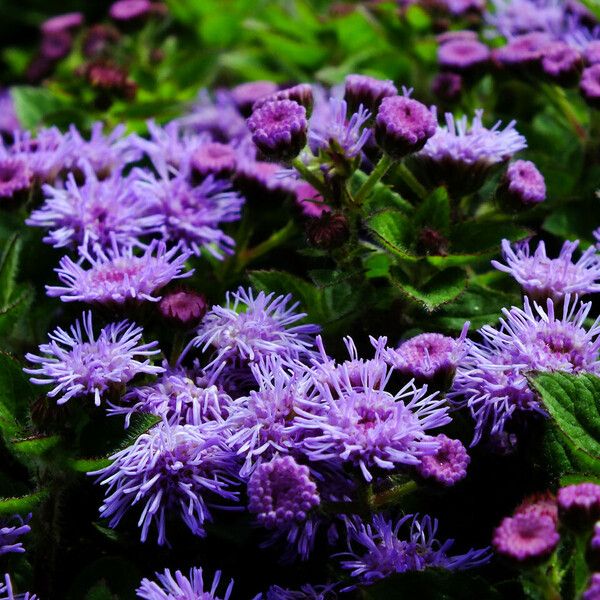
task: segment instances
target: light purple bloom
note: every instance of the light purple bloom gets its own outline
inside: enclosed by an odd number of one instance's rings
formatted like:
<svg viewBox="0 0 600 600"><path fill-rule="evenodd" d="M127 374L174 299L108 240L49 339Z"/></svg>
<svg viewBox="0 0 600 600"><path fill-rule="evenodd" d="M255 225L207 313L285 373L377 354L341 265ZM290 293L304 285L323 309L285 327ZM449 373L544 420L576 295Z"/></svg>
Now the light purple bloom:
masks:
<svg viewBox="0 0 600 600"><path fill-rule="evenodd" d="M211 585L207 586L203 579L203 573L201 568L191 568L187 578L181 571L176 571L173 575L168 568L162 573L155 573L158 583L146 578L142 580L140 586L136 591L138 597L147 600L226 600L230 598L234 582L230 581L223 594L217 596L221 575L220 571L216 572Z"/></svg>
<svg viewBox="0 0 600 600"><path fill-rule="evenodd" d="M582 600L598 600L600 597L600 573L593 573L590 579L588 586L582 596Z"/></svg>
<svg viewBox="0 0 600 600"><path fill-rule="evenodd" d="M379 357L369 361L352 360L334 367L330 360L320 367L316 359L309 373L312 377L310 394L305 398L299 399L299 406L295 409L294 428L300 435L303 452L313 461L347 462L359 469L366 481L372 481L377 470L392 470L405 465L419 465L422 456L435 453L440 445L427 431L451 422L444 399L435 398L436 394L427 395L427 387L417 388L412 381L394 393L385 390L393 371Z"/></svg>
<svg viewBox="0 0 600 600"><path fill-rule="evenodd" d="M0 157L0 199L5 201L11 198L17 193L27 190L31 187L33 182L32 178L32 174L28 167L26 162L22 159L7 156L5 157Z"/></svg>
<svg viewBox="0 0 600 600"><path fill-rule="evenodd" d="M25 553L22 541L18 541L20 537L29 533L31 529L28 524L31 519L31 514L23 518L19 515L15 515L11 518L7 518L0 521L0 556L9 553Z"/></svg>
<svg viewBox="0 0 600 600"><path fill-rule="evenodd" d="M490 58L490 52L487 46L477 40L472 40L459 39L446 42L441 45L438 50L438 62L442 68L461 73L470 73L483 67L487 64Z"/></svg>
<svg viewBox="0 0 600 600"><path fill-rule="evenodd" d="M213 519L210 510L216 502L237 501L237 493L230 489L235 482L230 474L235 470L233 455L225 446L220 433L220 425L213 423L205 423L201 425L171 425L161 422L142 435L130 446L112 456L112 465L88 474L96 476L98 482L107 487L104 503L99 510L102 518L110 518L109 526L115 528L126 513L135 508L142 508L138 524L141 529L141 541L146 541L151 527L155 526L158 533L158 545L167 543L167 517L178 516L195 535L205 536L204 523Z"/></svg>
<svg viewBox="0 0 600 600"><path fill-rule="evenodd" d="M532 299L539 300L550 298L557 304L568 294L576 294L580 295L600 292L600 257L593 246L589 247L576 262L573 262L573 255L579 244L578 240L574 242L565 241L558 257L553 259L548 257L544 242L540 241L534 253L531 254L528 242L516 245L514 250L508 240L502 240L502 253L506 264L493 260L492 265L499 270L509 274L522 286L524 290Z"/></svg>
<svg viewBox="0 0 600 600"><path fill-rule="evenodd" d="M93 246L93 254L87 246L79 249L81 259L76 263L68 255L62 258L56 271L60 280L65 286L46 286L47 294L52 297L60 297L63 302L83 301L87 303L122 304L129 300L157 302L162 298L157 293L166 285L173 280L191 276L193 271L183 271L186 260L191 256L190 251L182 250L179 244L168 251L164 242L153 240L140 255L135 254L132 247L119 248L113 236L112 247L104 249L97 244ZM84 259L89 265L89 269L84 269L82 265Z"/></svg>
<svg viewBox="0 0 600 600"><path fill-rule="evenodd" d="M38 596L34 594L27 592L20 594L16 594L13 590L11 579L9 574L5 574L4 579L4 584L0 584L0 600L39 600Z"/></svg>
<svg viewBox="0 0 600 600"><path fill-rule="evenodd" d="M501 180L497 192L498 199L510 208L520 208L534 205L544 201L546 197L546 186L544 178L532 161L518 160L513 162L509 165L505 174Z"/></svg>
<svg viewBox="0 0 600 600"><path fill-rule="evenodd" d="M582 74L579 87L582 95L588 104L596 108L600 107L600 62L599 64L595 64L585 68Z"/></svg>
<svg viewBox="0 0 600 600"><path fill-rule="evenodd" d="M193 341L194 346L201 347L204 353L212 347L216 353L213 363L236 358L246 361L255 362L264 357L275 354L292 359L310 356L312 352L313 337L320 329L317 325L305 324L295 324L305 318L307 314L296 312L299 302L291 303L292 295L278 296L260 291L257 295L252 289L245 290L241 287L236 292L227 292L225 306L214 306L206 315L196 337Z"/></svg>
<svg viewBox="0 0 600 600"><path fill-rule="evenodd" d="M198 326L208 309L206 298L203 294L190 290L185 289L166 294L161 300L159 304L159 309L160 313L164 319L174 325L188 329L195 326Z"/></svg>
<svg viewBox="0 0 600 600"><path fill-rule="evenodd" d="M59 31L67 31L79 28L84 23L84 15L80 12L70 12L68 13L56 15L44 21L41 25L41 30L43 34L50 34Z"/></svg>
<svg viewBox="0 0 600 600"><path fill-rule="evenodd" d="M582 59L580 54L576 49L572 48L564 42L559 42L550 43L543 51L542 64L542 69L547 76L558 83L565 86L576 84L582 65Z"/></svg>
<svg viewBox="0 0 600 600"><path fill-rule="evenodd" d="M151 213L147 199L138 194L133 184L137 178L134 173L126 177L115 175L107 179L99 180L89 163L81 163L85 176L85 183L78 184L73 174L69 174L66 183L60 186L44 185L45 203L31 214L26 223L31 226L40 227L50 231L44 238L45 242L57 248L80 245L89 240L104 247L110 247L113 239L120 246L129 246L137 244L144 236L159 231L162 221L161 215Z"/></svg>
<svg viewBox="0 0 600 600"><path fill-rule="evenodd" d="M554 522L549 516L539 515L531 513L519 513L512 517L506 517L494 532L493 543L495 550L500 554L519 562L527 562L543 560L553 552L559 541L559 535Z"/></svg>
<svg viewBox="0 0 600 600"><path fill-rule="evenodd" d="M195 150L190 159L190 167L193 174L203 178L209 175L220 176L227 176L232 174L236 166L237 157L235 149L230 145L217 142L209 142L200 146Z"/></svg>
<svg viewBox="0 0 600 600"><path fill-rule="evenodd" d="M557 0L493 0L494 11L485 15L486 21L491 25L496 28L499 34L509 39L519 35L535 32L541 32L556 35L562 30L565 16L561 1Z"/></svg>
<svg viewBox="0 0 600 600"><path fill-rule="evenodd" d="M100 333L96 338L93 328L91 311L84 314L70 329L70 333L59 327L53 332L49 334L50 342L39 347L42 356L28 353L25 358L39 367L24 369L26 373L30 374L32 383L43 385L55 385L47 395L52 398L58 397L57 404L64 404L72 398L89 395L94 397L95 404L99 406L103 394L112 386L127 383L139 373L156 374L162 372L164 368L151 365L150 357L160 353L157 341L141 344L143 329L127 321L111 324L101 329Z"/></svg>
<svg viewBox="0 0 600 600"><path fill-rule="evenodd" d="M454 485L459 481L465 478L467 473L467 467L470 462L470 458L463 444L458 440L449 438L442 433L435 438L440 442L440 446L438 450L435 454L422 457L421 462L416 468L418 473L426 479L432 479L445 486L450 486Z"/></svg>
<svg viewBox="0 0 600 600"><path fill-rule="evenodd" d="M110 6L109 13L111 18L117 21L130 21L144 17L150 13L152 8L152 3L148 0L118 0Z"/></svg>
<svg viewBox="0 0 600 600"><path fill-rule="evenodd" d="M312 121L309 133L309 141L312 151L316 154L322 150L326 154L341 155L347 159L352 159L358 156L370 137L370 129L364 126L372 114L366 109L360 106L357 112L348 115L347 102L336 98L330 98L329 105L331 119L324 122Z"/></svg>
<svg viewBox="0 0 600 600"><path fill-rule="evenodd" d="M410 571L420 571L430 567L452 570L463 570L472 568L488 563L491 557L488 547L479 550L471 549L463 555L448 555L455 541L450 539L442 542L435 539L438 526L437 520L427 516L419 520L418 516L407 515L395 521L387 520L380 514L374 514L372 522L364 523L358 516L348 522L348 552L342 554L341 566L359 583L368 585L394 574ZM404 525L408 525L406 534L400 538L401 531Z"/></svg>
<svg viewBox="0 0 600 600"><path fill-rule="evenodd" d="M510 68L515 68L536 74L540 71L541 66L540 62L542 58L544 50L553 41L552 37L545 33L539 32L533 32L517 36L511 40L504 46L494 49L492 53L493 60L500 65Z"/></svg>

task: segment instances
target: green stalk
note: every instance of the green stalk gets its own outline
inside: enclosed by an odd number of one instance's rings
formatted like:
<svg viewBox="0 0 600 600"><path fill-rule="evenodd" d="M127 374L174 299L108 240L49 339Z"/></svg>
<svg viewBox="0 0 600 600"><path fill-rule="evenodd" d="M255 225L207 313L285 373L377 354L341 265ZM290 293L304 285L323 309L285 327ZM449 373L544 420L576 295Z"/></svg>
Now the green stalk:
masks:
<svg viewBox="0 0 600 600"><path fill-rule="evenodd" d="M395 161L385 152L375 167L361 187L354 198L354 202L357 204L362 204L372 191L375 186L382 178L390 168Z"/></svg>
<svg viewBox="0 0 600 600"><path fill-rule="evenodd" d="M295 168L304 180L311 185L325 198L327 197L327 190L322 180L305 165L299 158L296 158L291 161L291 165Z"/></svg>
<svg viewBox="0 0 600 600"><path fill-rule="evenodd" d="M544 84L541 87L546 96L555 107L563 116L572 128L581 141L587 139L587 132L579 120L566 96L565 91L557 86Z"/></svg>
<svg viewBox="0 0 600 600"><path fill-rule="evenodd" d="M296 229L295 221L290 220L284 227L276 231L268 238L256 246L252 248L242 251L239 255L237 263L237 272L241 271L247 264L269 252L291 238Z"/></svg>
<svg viewBox="0 0 600 600"><path fill-rule="evenodd" d="M418 489L418 486L416 482L411 480L403 484L397 485L386 491L379 493L373 497L372 503L375 508L379 508L385 505L394 504L403 497L412 493Z"/></svg>
<svg viewBox="0 0 600 600"><path fill-rule="evenodd" d="M428 194L426 189L416 178L406 165L402 162L397 170L398 174L407 186L418 196L420 200L424 200Z"/></svg>

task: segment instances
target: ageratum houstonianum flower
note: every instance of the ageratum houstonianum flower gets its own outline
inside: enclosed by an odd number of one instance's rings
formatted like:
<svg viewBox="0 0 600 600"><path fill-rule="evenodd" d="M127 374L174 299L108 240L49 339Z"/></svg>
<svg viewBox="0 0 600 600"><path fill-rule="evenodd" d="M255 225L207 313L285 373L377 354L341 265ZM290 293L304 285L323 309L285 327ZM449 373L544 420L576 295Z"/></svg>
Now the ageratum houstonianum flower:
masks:
<svg viewBox="0 0 600 600"><path fill-rule="evenodd" d="M165 371L162 367L152 365L149 357L159 354L158 342L142 343L143 329L126 320L108 325L100 330L98 337L94 333L91 310L73 324L68 332L59 327L49 334L50 342L39 346L40 355L28 353L25 358L38 367L23 369L27 373L33 376L29 379L35 384L54 386L47 396L53 398L57 397L57 404L63 404L75 397L94 396L95 405L99 405L103 394L113 386L127 383L140 373L155 374Z"/></svg>
<svg viewBox="0 0 600 600"><path fill-rule="evenodd" d="M501 204L510 210L519 209L526 207L533 206L545 200L546 196L546 186L544 177L532 161L518 160L510 164L502 178L496 191L496 195Z"/></svg>
<svg viewBox="0 0 600 600"><path fill-rule="evenodd" d="M396 87L391 80L380 80L369 76L358 74L351 74L345 77L344 98L351 113L358 111L361 106L372 113L376 113L383 98L397 95L398 92Z"/></svg>
<svg viewBox="0 0 600 600"><path fill-rule="evenodd" d="M600 485L590 482L583 482L585 483L574 484L563 487L558 491L556 499L561 522L577 530L586 530L596 521L600 518Z"/></svg>
<svg viewBox="0 0 600 600"><path fill-rule="evenodd" d="M167 542L167 518L178 516L194 535L205 536L204 523L212 520L211 508L225 501L237 502L238 494L231 489L235 482L232 476L236 469L234 456L224 443L220 425L212 422L195 425L170 425L164 420L142 435L130 446L112 456L112 465L88 474L95 476L100 484L107 486L104 502L100 508L101 517L109 519L109 526L115 528L129 510L141 509L138 525L141 530L141 540L146 542L151 526L156 527L159 546Z"/></svg>
<svg viewBox="0 0 600 600"><path fill-rule="evenodd" d="M422 457L421 462L416 469L419 474L426 479L433 480L444 486L451 486L455 484L466 477L467 469L470 459L466 449L460 441L449 438L443 434L439 434L436 439L440 442L440 446L435 454Z"/></svg>
<svg viewBox="0 0 600 600"><path fill-rule="evenodd" d="M122 304L128 301L143 301L158 302L162 297L157 293L171 281L192 276L193 270L183 272L186 260L191 256L191 252L182 249L180 243L167 251L165 242L154 240L140 254L136 254L133 247L119 248L115 237L111 236L111 247L105 249L97 244L93 244L93 251L86 245L79 248L81 258L77 263L68 256L62 258L56 271L63 286L45 286L49 297L60 297L63 302L81 301L88 303L111 304ZM84 261L88 263L89 268L83 268Z"/></svg>
<svg viewBox="0 0 600 600"><path fill-rule="evenodd" d="M6 157L0 157L0 200L6 200L11 198L16 194L29 189L32 184L32 174L24 160L8 156Z"/></svg>
<svg viewBox="0 0 600 600"><path fill-rule="evenodd" d="M600 596L600 573L593 573L588 584L588 586L582 596L582 600L597 600Z"/></svg>
<svg viewBox="0 0 600 600"><path fill-rule="evenodd" d="M341 566L348 571L358 584L370 584L394 574L410 571L420 571L430 567L452 570L465 570L486 564L491 559L489 548L471 549L462 555L450 555L449 552L455 542L451 539L441 542L436 539L438 524L437 520L427 516L419 520L418 515L407 515L395 521L387 520L383 515L376 513L371 522L365 523L358 516L348 520L348 552L341 554ZM400 537L401 531L407 525L406 536Z"/></svg>
<svg viewBox="0 0 600 600"><path fill-rule="evenodd" d="M462 74L472 74L481 71L488 62L490 58L490 52L487 46L475 39L455 39L441 44L438 50L438 62L441 68Z"/></svg>
<svg viewBox="0 0 600 600"><path fill-rule="evenodd" d="M584 251L577 261L573 262L573 256L579 244L578 240L573 242L565 241L557 258L552 259L547 255L544 242L540 241L532 255L528 242L518 244L513 248L506 238L502 243L502 253L506 264L493 260L492 265L499 270L509 274L522 286L524 291L533 299L540 300L551 298L555 303L559 303L568 294L583 294L600 292L600 257L593 245Z"/></svg>
<svg viewBox="0 0 600 600"><path fill-rule="evenodd" d="M315 359L307 374L311 377L309 393L298 399L298 405L295 409L294 430L300 436L302 451L313 461L342 462L357 467L366 481L372 481L375 473L380 470L389 471L406 465L417 466L422 457L437 452L440 443L427 432L449 423L448 407L443 399L436 398L436 393L427 396L427 387L417 388L412 380L395 394L385 390L393 371L382 359L377 350L375 359L367 361L351 360L334 368L330 359L321 359L323 366Z"/></svg>
<svg viewBox="0 0 600 600"><path fill-rule="evenodd" d="M555 522L548 516L531 513L520 513L510 517L505 517L494 533L493 544L497 553L520 563L534 563L546 559L555 549L560 539Z"/></svg>
<svg viewBox="0 0 600 600"><path fill-rule="evenodd" d="M180 571L176 571L173 575L168 568L162 573L156 573L157 582L144 578L136 592L138 597L147 600L229 600L234 583L232 578L223 592L218 592L222 572L216 571L212 583L208 585L204 582L204 576L201 568L192 568L187 577Z"/></svg>
<svg viewBox="0 0 600 600"><path fill-rule="evenodd" d="M199 425L205 422L224 422L227 408L233 400L221 388L219 382L219 369L209 374L188 372L182 369L168 369L153 384L133 388L124 397L120 405L111 405L109 414L126 414L125 425L129 426L130 419L137 412L149 413L162 417L173 425Z"/></svg>
<svg viewBox="0 0 600 600"><path fill-rule="evenodd" d="M19 540L20 537L29 533L31 529L28 523L31 519L31 513L24 518L19 515L15 515L11 518L6 518L0 521L0 555L11 553L25 553L22 541Z"/></svg>
<svg viewBox="0 0 600 600"><path fill-rule="evenodd" d="M546 309L525 297L523 309L516 307L504 309L499 329L487 325L478 331L483 339L483 343L471 343L469 353L459 366L453 387L448 397L458 405L468 407L476 423L473 444L477 443L484 433L497 434L503 432L506 424L515 413L532 412L545 415L545 411L530 388L525 375L529 371L562 371L571 373L600 372L600 361L598 355L600 347L600 317L588 327L585 323L592 307L591 302L583 303L567 294L564 298L561 311L557 312L551 299L547 300Z"/></svg>
<svg viewBox="0 0 600 600"><path fill-rule="evenodd" d="M205 316L192 345L201 348L205 352L212 347L216 353L213 362L235 359L254 362L273 353L291 359L310 356L314 342L313 337L321 328L315 324L296 324L306 317L305 313L296 312L300 302L292 302L292 294L277 296L273 293L260 292L256 294L251 288L247 289L240 287L237 292L227 292L225 306L214 306Z"/></svg>
<svg viewBox="0 0 600 600"><path fill-rule="evenodd" d="M232 254L235 241L221 230L221 224L239 220L244 199L232 190L228 181L216 179L210 174L196 187L190 181L189 165L171 176L167 164L158 157L155 161L155 166L159 174L158 178L148 172L140 174L136 187L139 194L143 196L148 205L151 213L159 215L162 219L160 230L165 241L179 242L182 247L199 256L204 249L217 258L222 259L223 253Z"/></svg>
<svg viewBox="0 0 600 600"><path fill-rule="evenodd" d="M147 199L138 194L133 184L137 179L135 173L125 177L118 174L103 180L99 180L90 164L82 160L79 164L85 175L85 183L78 184L73 174L69 174L66 183L60 186L43 185L45 203L40 208L32 212L26 223L31 226L44 228L50 231L44 238L45 242L57 248L81 245L86 239L104 246L110 246L112 238L121 246L129 246L138 242L143 236L159 231L162 221L162 216L150 212Z"/></svg>
<svg viewBox="0 0 600 600"><path fill-rule="evenodd" d="M235 150L231 145L218 142L209 142L200 146L195 150L190 159L190 166L192 174L202 179L210 175L225 177L231 175L236 168L237 155Z"/></svg>
<svg viewBox="0 0 600 600"><path fill-rule="evenodd" d="M488 130L482 123L483 110L477 110L470 126L465 115L457 120L451 113L446 113L446 126L439 126L433 136L429 138L423 148L414 158L420 177L435 186L447 185L452 196L474 192L482 185L495 167L508 161L514 154L527 146L525 138L515 130L516 121L512 121L502 130L500 121Z"/></svg>
<svg viewBox="0 0 600 600"><path fill-rule="evenodd" d="M37 595L26 592L21 594L17 594L14 592L12 582L9 574L5 574L4 579L4 584L0 584L0 600L39 600Z"/></svg>

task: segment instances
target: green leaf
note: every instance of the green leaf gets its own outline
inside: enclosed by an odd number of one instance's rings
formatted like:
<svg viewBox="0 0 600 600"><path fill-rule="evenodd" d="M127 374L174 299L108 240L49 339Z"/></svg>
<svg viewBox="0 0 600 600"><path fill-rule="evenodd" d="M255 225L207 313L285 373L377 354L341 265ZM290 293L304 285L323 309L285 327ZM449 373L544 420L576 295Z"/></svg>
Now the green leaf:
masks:
<svg viewBox="0 0 600 600"><path fill-rule="evenodd" d="M454 300L465 290L467 283L466 274L463 269L453 267L437 273L432 277L423 285L418 288L409 282L404 272L397 268L392 268L392 283L406 296L416 302L420 303L427 311L432 312L441 306Z"/></svg>
<svg viewBox="0 0 600 600"><path fill-rule="evenodd" d="M107 457L97 457L99 458L77 459L73 459L68 462L68 466L74 471L80 473L86 473L102 469L110 465L112 461Z"/></svg>
<svg viewBox="0 0 600 600"><path fill-rule="evenodd" d="M429 227L446 236L448 235L450 224L450 202L446 187L440 187L433 191L423 202L419 207L415 215L415 226L419 228Z"/></svg>
<svg viewBox="0 0 600 600"><path fill-rule="evenodd" d="M45 118L64 107L65 103L46 88L26 86L16 86L11 88L11 92L16 112L20 122L24 129L32 129L44 123Z"/></svg>
<svg viewBox="0 0 600 600"><path fill-rule="evenodd" d="M20 431L19 421L24 420L28 412L28 408L35 396L34 389L23 372L21 364L13 357L5 353L0 352L0 429L6 439L18 436Z"/></svg>
<svg viewBox="0 0 600 600"><path fill-rule="evenodd" d="M384 210L374 214L367 220L366 225L369 231L373 234L374 238L382 244L385 249L401 259L414 262L418 260L411 247L414 241L414 227L410 220L402 212L395 210Z"/></svg>
<svg viewBox="0 0 600 600"><path fill-rule="evenodd" d="M18 497L6 498L0 498L0 516L19 514L26 514L32 511L47 495L47 491L40 491L27 495Z"/></svg>
<svg viewBox="0 0 600 600"><path fill-rule="evenodd" d="M16 276L18 269L18 262L21 245L19 235L15 232L7 242L0 258L0 307L5 307L13 293L14 289Z"/></svg>
<svg viewBox="0 0 600 600"><path fill-rule="evenodd" d="M488 219L479 219L465 222L452 227L450 235L450 246L452 254L481 254L492 250L497 251L503 238L512 241L518 241L531 236L532 232L528 229L514 222Z"/></svg>
<svg viewBox="0 0 600 600"><path fill-rule="evenodd" d="M41 456L59 444L61 439L57 434L52 436L37 436L21 439L12 440L10 444L10 449L20 456L27 458Z"/></svg>
<svg viewBox="0 0 600 600"><path fill-rule="evenodd" d="M388 185L378 182L373 189L366 202L363 209L366 215L367 214L386 209L396 209L408 214L414 213L414 209L413 205L391 189ZM349 180L349 189L353 195L357 193L369 176L357 169Z"/></svg>
<svg viewBox="0 0 600 600"><path fill-rule="evenodd" d="M562 433L571 441L575 448L583 451L595 459L600 460L600 378L591 374L542 373L533 378L534 386L541 396L544 405Z"/></svg>

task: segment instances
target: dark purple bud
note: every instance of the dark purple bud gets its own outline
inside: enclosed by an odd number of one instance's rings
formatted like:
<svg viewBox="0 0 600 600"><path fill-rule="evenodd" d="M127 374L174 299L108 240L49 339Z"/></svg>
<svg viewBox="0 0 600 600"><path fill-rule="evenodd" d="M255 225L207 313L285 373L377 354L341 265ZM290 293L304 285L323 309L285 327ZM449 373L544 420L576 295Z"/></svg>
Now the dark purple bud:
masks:
<svg viewBox="0 0 600 600"><path fill-rule="evenodd" d="M581 94L587 103L593 108L600 109L600 62L584 69L581 77L579 86Z"/></svg>
<svg viewBox="0 0 600 600"><path fill-rule="evenodd" d="M311 84L299 84L292 87L281 90L257 100L252 107L254 111L269 102L280 100L291 100L296 102L305 108L307 112L307 116L311 115L313 104L313 92Z"/></svg>
<svg viewBox="0 0 600 600"><path fill-rule="evenodd" d="M310 220L307 224L306 228L307 238L310 245L323 250L332 250L341 246L349 239L350 233L349 224L347 218L340 214L333 214L328 212L324 212L321 217Z"/></svg>
<svg viewBox="0 0 600 600"><path fill-rule="evenodd" d="M253 141L265 156L273 160L289 160L297 156L306 144L308 126L305 108L296 102L289 100L282 100L271 102L254 111L247 122Z"/></svg>
<svg viewBox="0 0 600 600"><path fill-rule="evenodd" d="M544 178L533 162L524 160L518 160L510 164L500 182L496 193L496 197L500 205L511 211L518 210L534 206L544 201L546 197L546 187Z"/></svg>
<svg viewBox="0 0 600 600"><path fill-rule="evenodd" d="M195 327L199 324L206 313L208 308L205 295L191 290L181 290L166 294L159 303L159 309L161 314L167 321L173 325L187 329Z"/></svg>
<svg viewBox="0 0 600 600"><path fill-rule="evenodd" d="M216 142L210 142L200 146L193 153L190 160L190 164L193 175L200 181L209 175L220 176L229 176L234 172L236 165L236 151L229 145Z"/></svg>
<svg viewBox="0 0 600 600"><path fill-rule="evenodd" d="M72 36L66 31L58 31L49 34L45 34L42 39L40 49L40 54L45 58L52 61L57 61L66 56L70 53L72 46Z"/></svg>
<svg viewBox="0 0 600 600"><path fill-rule="evenodd" d="M560 489L557 494L557 502L560 522L576 530L582 530L588 528L596 521L600 518L600 485L592 483L583 483L566 486Z"/></svg>
<svg viewBox="0 0 600 600"><path fill-rule="evenodd" d="M252 112L254 104L259 100L267 96L270 96L278 91L278 86L274 83L270 81L255 81L241 84L233 88L230 93L233 101L243 116L248 117Z"/></svg>
<svg viewBox="0 0 600 600"><path fill-rule="evenodd" d="M448 256L449 243L448 239L438 231L429 227L423 227L419 233L417 244L417 249L419 253L423 255L442 256Z"/></svg>
<svg viewBox="0 0 600 600"><path fill-rule="evenodd" d="M396 96L398 92L396 87L391 80L381 80L368 76L357 74L351 74L346 77L344 98L348 105L349 113L356 113L361 105L375 115L384 97Z"/></svg>
<svg viewBox="0 0 600 600"><path fill-rule="evenodd" d="M84 15L80 12L71 12L65 14L57 15L44 21L41 26L41 30L44 35L46 35L64 31L70 32L80 27L84 21Z"/></svg>
<svg viewBox="0 0 600 600"><path fill-rule="evenodd" d="M234 182L235 186L249 202L266 202L275 206L293 194L295 182L287 178L278 178L278 173L282 170L282 166L276 163L248 160L242 160L237 163Z"/></svg>
<svg viewBox="0 0 600 600"><path fill-rule="evenodd" d="M83 54L89 58L98 58L105 54L120 38L120 34L116 28L110 25L96 24L91 27L86 33L83 41L82 48Z"/></svg>
<svg viewBox="0 0 600 600"><path fill-rule="evenodd" d="M553 81L565 87L574 85L578 82L583 63L580 53L563 42L558 41L550 44L543 50L542 67L545 75Z"/></svg>
<svg viewBox="0 0 600 600"><path fill-rule="evenodd" d="M447 72L436 75L432 83L432 92L442 101L450 103L456 102L460 98L462 91L462 77L456 73Z"/></svg>
<svg viewBox="0 0 600 600"><path fill-rule="evenodd" d="M476 40L454 40L442 44L438 49L438 61L442 69L466 75L470 75L481 74L488 63L490 58L490 51L486 45Z"/></svg>
<svg viewBox="0 0 600 600"><path fill-rule="evenodd" d="M433 112L425 105L408 97L400 96L383 98L375 122L375 136L378 144L384 151L395 159L399 159L407 155L418 151L423 148L428 139L434 135L437 127L436 119Z"/></svg>

